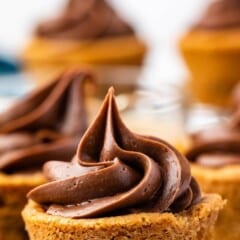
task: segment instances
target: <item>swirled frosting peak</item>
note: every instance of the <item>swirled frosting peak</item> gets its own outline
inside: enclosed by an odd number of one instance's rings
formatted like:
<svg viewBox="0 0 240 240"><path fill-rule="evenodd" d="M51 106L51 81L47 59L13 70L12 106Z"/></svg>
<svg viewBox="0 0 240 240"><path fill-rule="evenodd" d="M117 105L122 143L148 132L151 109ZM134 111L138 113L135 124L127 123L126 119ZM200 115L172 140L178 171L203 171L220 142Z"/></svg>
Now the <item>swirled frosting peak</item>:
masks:
<svg viewBox="0 0 240 240"><path fill-rule="evenodd" d="M101 37L122 35L129 34L133 34L132 28L118 16L116 12L110 7L106 0L69 0L68 4L60 16L52 20L47 21L40 24L37 29L36 33L38 36L50 38L75 39L92 39Z"/></svg>
<svg viewBox="0 0 240 240"><path fill-rule="evenodd" d="M133 133L125 126L120 117L115 100L113 88L110 88L97 117L85 133L79 144L77 152L71 163L53 161L47 162L44 166L44 172L50 182L34 189L29 193L28 197L39 203L44 205L48 214L74 218L78 218L104 216L108 216L114 214L145 211L147 212L180 211L189 207L200 199L200 193L198 185L191 175L188 161L176 150L171 146L162 140L152 137L143 136Z"/></svg>
<svg viewBox="0 0 240 240"><path fill-rule="evenodd" d="M206 29L214 29L233 28L240 27L240 1L238 0L213 0L212 2L205 12L203 16L198 23L196 27Z"/></svg>
<svg viewBox="0 0 240 240"><path fill-rule="evenodd" d="M22 100L18 101L13 107L0 115L0 171L9 172L23 171L40 167L46 161L52 159L67 160L73 156L78 143L87 126L86 112L85 108L83 86L84 82L88 79L92 79L92 75L89 72L81 70L71 70L62 74L49 84L40 89L38 89Z"/></svg>

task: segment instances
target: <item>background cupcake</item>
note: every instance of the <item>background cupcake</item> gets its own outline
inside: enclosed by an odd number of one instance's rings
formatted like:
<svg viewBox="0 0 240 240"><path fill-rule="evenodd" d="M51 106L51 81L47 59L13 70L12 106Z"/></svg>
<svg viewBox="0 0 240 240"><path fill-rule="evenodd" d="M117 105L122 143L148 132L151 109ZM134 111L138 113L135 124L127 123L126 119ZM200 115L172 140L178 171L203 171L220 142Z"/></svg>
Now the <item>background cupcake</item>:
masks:
<svg viewBox="0 0 240 240"><path fill-rule="evenodd" d="M89 65L95 69L99 76L99 83L101 87L113 85L124 88L131 89L135 86L140 67L143 62L146 49L145 44L139 40L131 27L125 21L124 22L105 0L94 0L88 1L70 0L60 15L54 19L41 23L37 28L34 38L28 45L23 54L23 60L26 66L34 70L52 73L68 66L85 65ZM124 78L120 77L124 75Z"/></svg>
<svg viewBox="0 0 240 240"><path fill-rule="evenodd" d="M229 99L230 93L235 85L239 82L240 70L239 66L240 58L240 45L239 41L240 33L240 2L237 0L213 0L201 18L182 39L180 43L180 47L185 61L191 74L189 84L194 97L202 101L221 105L225 105L229 103Z"/></svg>
<svg viewBox="0 0 240 240"><path fill-rule="evenodd" d="M221 239L223 235L225 239L234 240L239 239L240 233L239 229L240 213L239 203L240 199L239 189L240 183L240 145L240 117L239 110L231 117L229 122L215 124L215 126L211 126L192 135L192 146L187 155L188 159L192 162L192 172L198 181L204 192L210 193L215 192L219 193L227 202L226 206L222 212L221 212L215 228L215 239Z"/></svg>
<svg viewBox="0 0 240 240"><path fill-rule="evenodd" d="M19 101L8 110L0 115L0 217L0 239L7 239L22 239L24 236L24 228L20 213L26 202L26 195L29 190L45 182L45 178L41 173L41 166L46 161L57 158L66 161L74 155L77 144L87 126L87 119L84 100L83 85L86 80L93 77L89 73L81 70L77 70L64 73L45 87L35 91L23 99Z"/></svg>

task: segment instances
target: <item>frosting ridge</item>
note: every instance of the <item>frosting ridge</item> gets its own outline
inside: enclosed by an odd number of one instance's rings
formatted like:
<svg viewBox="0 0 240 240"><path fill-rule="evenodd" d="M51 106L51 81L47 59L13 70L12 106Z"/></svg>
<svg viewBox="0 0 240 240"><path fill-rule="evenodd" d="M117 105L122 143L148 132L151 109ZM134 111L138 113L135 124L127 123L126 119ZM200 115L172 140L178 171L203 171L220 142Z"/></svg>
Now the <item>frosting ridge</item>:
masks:
<svg viewBox="0 0 240 240"><path fill-rule="evenodd" d="M114 91L112 87L108 93L98 114L95 120L90 126L82 138L78 147L76 155L70 163L54 161L47 162L44 166L44 172L50 182L33 189L27 196L40 204L46 205L46 210L48 214L56 215L66 217L77 218L105 216L111 214L121 211L125 213L144 211L157 212L170 211L177 212L185 209L198 202L201 196L198 185L191 175L188 161L176 150L166 142L157 138L139 135L133 133L125 126L120 117L114 96Z"/></svg>

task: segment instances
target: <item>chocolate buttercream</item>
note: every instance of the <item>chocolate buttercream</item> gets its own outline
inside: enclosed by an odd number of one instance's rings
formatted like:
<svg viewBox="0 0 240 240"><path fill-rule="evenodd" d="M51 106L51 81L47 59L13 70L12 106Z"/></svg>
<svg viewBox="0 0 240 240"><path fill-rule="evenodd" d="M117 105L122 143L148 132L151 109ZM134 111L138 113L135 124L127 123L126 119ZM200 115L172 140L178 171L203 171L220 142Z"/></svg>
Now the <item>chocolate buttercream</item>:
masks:
<svg viewBox="0 0 240 240"><path fill-rule="evenodd" d="M124 35L129 34L133 34L133 29L117 15L117 14L109 5L105 0L70 0L60 16L52 20L47 21L40 24L36 30L36 34L41 37L53 38L72 39L92 39L102 37Z"/></svg>
<svg viewBox="0 0 240 240"><path fill-rule="evenodd" d="M141 212L159 212L168 211L179 212L198 202L201 195L198 185L191 175L188 161L178 151L163 140L152 137L144 136L132 133L124 124L121 119L118 111L114 96L114 91L111 87L96 118L85 133L80 142L76 155L70 163L54 161L47 162L44 166L44 173L50 182L33 189L27 196L37 202L44 205L48 214L74 218L79 218L105 216L113 215L117 213Z"/></svg>
<svg viewBox="0 0 240 240"><path fill-rule="evenodd" d="M197 28L210 29L208 30L215 29L232 28L236 28L240 27L240 1L238 0L213 0L212 2L203 15L203 16L197 24L196 27Z"/></svg>
<svg viewBox="0 0 240 240"><path fill-rule="evenodd" d="M92 75L88 72L80 70L72 70L64 73L55 80L46 86L40 89L35 91L24 99L21 100L8 110L0 115L0 171L8 173L41 167L44 162L52 159L67 160L73 156L78 143L80 139L87 127L87 120L84 99L83 83L88 79L92 79Z"/></svg>
<svg viewBox="0 0 240 240"><path fill-rule="evenodd" d="M240 109L235 112L228 123L223 123L216 126L208 129L202 130L192 135L193 146L188 152L186 156L190 161L195 162L200 165L208 167L221 167L232 164L240 164Z"/></svg>
<svg viewBox="0 0 240 240"><path fill-rule="evenodd" d="M231 104L233 111L238 111L236 110L240 109L240 81L234 88L231 95Z"/></svg>

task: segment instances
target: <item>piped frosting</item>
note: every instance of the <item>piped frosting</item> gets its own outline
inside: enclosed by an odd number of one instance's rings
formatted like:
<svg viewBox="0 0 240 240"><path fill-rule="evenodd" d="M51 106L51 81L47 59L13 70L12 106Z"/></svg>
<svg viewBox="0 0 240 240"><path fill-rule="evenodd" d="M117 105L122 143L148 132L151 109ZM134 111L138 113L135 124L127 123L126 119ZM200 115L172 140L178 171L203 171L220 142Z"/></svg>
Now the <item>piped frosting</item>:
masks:
<svg viewBox="0 0 240 240"><path fill-rule="evenodd" d="M38 27L36 31L36 35L42 37L50 38L67 39L74 39L72 40L81 39L79 40L100 38L110 36L118 36L130 34L133 34L133 29L125 22L121 19L118 15L109 5L106 0L70 0L60 16L59 16L54 19L41 23Z"/></svg>
<svg viewBox="0 0 240 240"><path fill-rule="evenodd" d="M124 124L121 119L114 96L114 91L111 87L95 120L89 127L82 138L78 147L76 155L70 163L65 162L53 161L47 162L44 166L44 173L50 182L33 189L28 195L29 198L43 205L48 214L72 218L82 218L114 215L119 213L140 212L161 212L166 211L179 212L189 207L198 202L201 197L199 186L191 175L189 163L185 157L181 155L178 151L163 140L153 137L139 135L131 132Z"/></svg>

